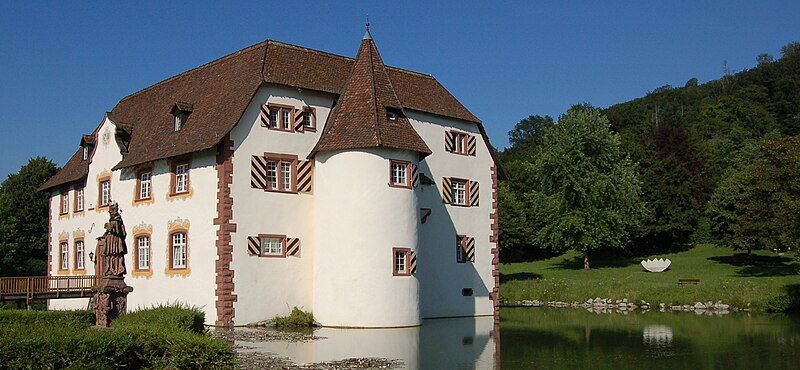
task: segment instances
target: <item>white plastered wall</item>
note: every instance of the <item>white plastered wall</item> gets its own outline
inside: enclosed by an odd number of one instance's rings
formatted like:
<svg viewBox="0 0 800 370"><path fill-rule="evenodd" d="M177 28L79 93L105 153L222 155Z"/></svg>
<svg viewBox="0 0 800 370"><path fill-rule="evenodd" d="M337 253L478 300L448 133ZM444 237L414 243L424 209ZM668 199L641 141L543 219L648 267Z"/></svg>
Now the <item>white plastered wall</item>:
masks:
<svg viewBox="0 0 800 370"><path fill-rule="evenodd" d="M159 160L147 165L153 168L152 187L152 202L134 203L136 181L135 168L110 171L123 158L114 136L115 125L105 117L98 131L96 148L92 157L84 193L85 201L83 213L73 213L74 189L70 188L70 215L59 217L59 193L54 191L51 200L51 252L53 259L50 275L75 275L80 273L72 269L67 272L58 272L58 251L59 237L68 234L70 247L70 266L74 258L73 232L85 232L87 275L94 275L94 264L88 260L88 253L95 251L97 237L103 236L104 224L108 219L107 208L97 209L98 195L98 179L111 175L111 199L119 204L127 231L126 282L135 289L128 297L128 310L164 303L181 303L199 307L204 310L207 323L213 323L216 317L214 291L215 287L216 231L213 220L216 215L217 176L215 166L216 161L214 149L191 154L190 175L190 197L169 197L170 176L168 160ZM169 227L179 224L188 228L188 270L181 274L169 274L167 270ZM151 269L149 274L134 272L133 255L136 251L133 231L149 229L151 238ZM87 308L88 298L83 299L51 300L50 307L56 309ZM167 140L171 132L164 135Z"/></svg>
<svg viewBox="0 0 800 370"><path fill-rule="evenodd" d="M420 163L420 171L435 181L436 185L419 185L418 194L420 208L431 208L432 212L426 223L420 225L418 257L421 301L421 313L423 318L481 315L492 315L493 307L489 294L493 287L491 245L488 240L491 233L492 191L491 168L493 160L476 124L410 110L406 110L412 125L433 152ZM442 177L465 178L479 183L479 207L461 207L443 204L441 197ZM476 135L476 156L465 156L446 152L444 148L444 134L451 129ZM456 235L465 235L475 238L475 263L456 263ZM471 297L462 296L462 288L472 288L474 293Z"/></svg>
<svg viewBox="0 0 800 370"><path fill-rule="evenodd" d="M388 186L390 159L403 160L417 164L418 153L377 148L372 149L326 152L316 154L316 192L315 196L316 236L317 242L314 269L314 318L323 326L360 327L395 327L420 325L419 288L417 276L393 276L393 247L417 249L418 210L415 190Z"/></svg>
<svg viewBox="0 0 800 370"><path fill-rule="evenodd" d="M333 101L334 95L269 84L260 87L237 125L230 134L234 144L234 165L232 190L233 204L233 221L237 226L237 231L232 233L234 282L236 295L234 324L239 325L260 321L289 313L294 306L307 311L312 310L314 242L314 196L310 194L291 194L268 192L250 187L251 157L265 152L296 155L302 161L313 148L319 137ZM262 127L259 119L260 107L266 102L297 107L311 106L316 109L317 132L299 132L291 133L272 130ZM260 234L272 234L285 235L290 238L301 238L300 257L290 256L284 258L262 257L247 255L247 237Z"/></svg>

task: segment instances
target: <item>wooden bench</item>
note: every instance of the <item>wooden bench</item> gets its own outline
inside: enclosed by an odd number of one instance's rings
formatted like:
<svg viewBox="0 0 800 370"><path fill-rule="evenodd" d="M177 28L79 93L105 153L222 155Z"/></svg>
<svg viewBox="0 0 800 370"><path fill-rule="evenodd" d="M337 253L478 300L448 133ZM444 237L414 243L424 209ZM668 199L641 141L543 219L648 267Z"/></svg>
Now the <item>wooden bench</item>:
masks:
<svg viewBox="0 0 800 370"><path fill-rule="evenodd" d="M700 279L694 278L688 278L686 279L679 279L678 281L678 285L686 285L690 284L693 285L697 285L700 283Z"/></svg>

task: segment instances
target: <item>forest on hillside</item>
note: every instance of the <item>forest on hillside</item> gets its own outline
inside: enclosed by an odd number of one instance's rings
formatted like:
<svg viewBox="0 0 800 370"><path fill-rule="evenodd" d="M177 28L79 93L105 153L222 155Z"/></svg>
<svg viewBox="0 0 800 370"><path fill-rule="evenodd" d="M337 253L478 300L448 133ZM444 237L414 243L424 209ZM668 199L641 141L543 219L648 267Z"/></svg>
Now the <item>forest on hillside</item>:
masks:
<svg viewBox="0 0 800 370"><path fill-rule="evenodd" d="M598 111L612 136L606 141L614 143L636 167L631 197L640 198L644 211L619 245L595 248L594 253L652 254L682 249L697 243L712 243L743 250L766 249L782 252L797 249L800 219L800 55L800 43L794 42L783 47L779 59L766 54L759 55L753 68L734 73L726 73L722 78L702 84L694 77L680 87L662 86L639 98L602 109L595 109L585 104L574 107L556 122L552 117L533 115L520 121L509 134L510 147L501 153L501 161L510 178L499 185L501 258L506 262L535 259L562 253L569 245L552 238L552 213L569 208L568 202L586 204L591 197L578 200L570 196L580 184L547 180L555 170L545 162L555 148L567 144L547 139L556 136L563 119L572 117L576 110L589 109ZM584 139L572 140L569 145L578 146L578 156L606 156L591 146L591 133ZM604 218L569 214L573 222L595 222ZM574 156L561 158L561 162L580 162ZM591 164L597 168L613 165L608 161ZM559 191L568 195L557 201L552 194ZM581 135L579 129L570 135Z"/></svg>

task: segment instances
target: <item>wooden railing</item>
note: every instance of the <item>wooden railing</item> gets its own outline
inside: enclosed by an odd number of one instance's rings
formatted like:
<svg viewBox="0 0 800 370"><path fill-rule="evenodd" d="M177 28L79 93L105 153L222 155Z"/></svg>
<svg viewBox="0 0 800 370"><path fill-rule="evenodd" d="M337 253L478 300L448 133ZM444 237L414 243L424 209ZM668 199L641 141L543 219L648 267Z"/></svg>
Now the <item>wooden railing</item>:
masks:
<svg viewBox="0 0 800 370"><path fill-rule="evenodd" d="M20 277L4 277L0 278L0 297L5 296L16 296L25 295L28 299L32 299L39 295L54 293L80 293L90 291L96 283L96 277L93 275L86 275L82 276L42 276Z"/></svg>

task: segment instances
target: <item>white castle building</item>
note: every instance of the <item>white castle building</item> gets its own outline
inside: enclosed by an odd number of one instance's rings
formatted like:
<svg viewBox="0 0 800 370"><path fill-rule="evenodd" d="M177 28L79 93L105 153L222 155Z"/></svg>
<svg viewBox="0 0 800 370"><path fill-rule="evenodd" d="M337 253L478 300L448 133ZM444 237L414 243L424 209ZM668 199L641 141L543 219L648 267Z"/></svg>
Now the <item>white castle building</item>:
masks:
<svg viewBox="0 0 800 370"><path fill-rule="evenodd" d="M498 308L497 179L503 175L481 122L431 76L384 65L368 30L354 59L268 40L170 78L125 97L103 117L95 131L82 137L77 153L41 189L50 192L49 275L93 275L94 266L89 257L102 233L110 202L118 202L128 231L127 283L136 289L128 297L129 308L177 301L202 308L210 325L242 325L286 314L295 306L313 313L319 325L337 327L399 327L420 325L423 318L496 315ZM85 308L89 299L51 300L51 309Z"/></svg>

